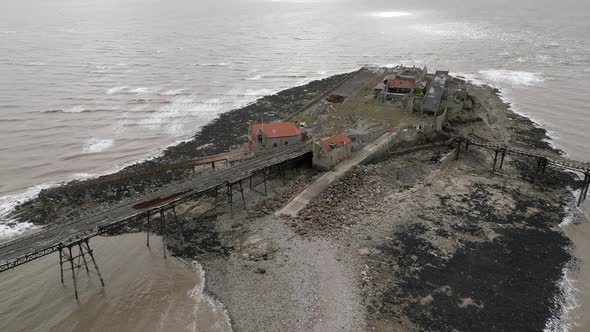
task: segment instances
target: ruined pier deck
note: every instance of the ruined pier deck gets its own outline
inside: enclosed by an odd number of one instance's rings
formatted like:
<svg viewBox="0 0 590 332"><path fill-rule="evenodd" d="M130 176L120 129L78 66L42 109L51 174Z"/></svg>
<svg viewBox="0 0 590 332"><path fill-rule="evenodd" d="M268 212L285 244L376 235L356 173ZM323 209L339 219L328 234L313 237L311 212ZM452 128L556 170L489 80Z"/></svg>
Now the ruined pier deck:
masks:
<svg viewBox="0 0 590 332"><path fill-rule="evenodd" d="M37 232L0 245L0 272L12 269L18 266L55 252L59 251L63 248L81 243L88 239L108 232L112 230L138 221L163 211L172 209L176 206L197 197L210 190L227 186L231 186L251 177L273 167L281 169L284 164L302 157L312 152L311 144L299 144L267 155L255 157L228 168L162 187L155 192L147 194L119 204L107 210L79 218L70 222L44 229Z"/></svg>

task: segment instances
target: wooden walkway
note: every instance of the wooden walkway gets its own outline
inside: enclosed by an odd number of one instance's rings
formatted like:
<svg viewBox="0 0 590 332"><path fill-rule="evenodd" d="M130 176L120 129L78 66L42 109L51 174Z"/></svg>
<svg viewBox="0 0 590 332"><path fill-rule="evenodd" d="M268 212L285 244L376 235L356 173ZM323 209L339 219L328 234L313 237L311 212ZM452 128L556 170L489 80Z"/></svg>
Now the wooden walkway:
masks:
<svg viewBox="0 0 590 332"><path fill-rule="evenodd" d="M247 160L237 165L202 176L161 187L158 191L123 202L107 210L92 214L67 223L54 226L0 245L0 272L9 270L55 252L60 252L60 265L70 262L72 269L83 267L80 258L84 259L84 267L88 268L87 256L94 262L92 251L88 245L88 240L93 237L101 235L129 224L147 221L149 230L150 216L159 215L163 235L166 231L166 224L164 212L171 210L176 218L175 206L194 199L210 191L214 191L216 199L220 190L230 203L233 201L234 187L238 187L243 199L242 181L249 179L252 187L252 177L262 174L266 189L266 180L271 171L275 172L284 173L289 163L304 157L312 152L311 144L304 143L297 145L268 154ZM77 254L72 252L73 248L77 250Z"/></svg>
<svg viewBox="0 0 590 332"><path fill-rule="evenodd" d="M453 139L456 145L456 159L459 159L461 149L464 145L466 152L470 146L475 146L489 150L494 152L493 172L499 164L499 169L502 169L506 155L510 155L532 159L536 161L536 174L545 174L547 166L553 166L584 174L584 178L578 202L578 206L586 199L590 185L590 163L586 162L582 162L562 157L555 154L545 153L533 150L513 147L492 142L484 142L473 136L461 136Z"/></svg>

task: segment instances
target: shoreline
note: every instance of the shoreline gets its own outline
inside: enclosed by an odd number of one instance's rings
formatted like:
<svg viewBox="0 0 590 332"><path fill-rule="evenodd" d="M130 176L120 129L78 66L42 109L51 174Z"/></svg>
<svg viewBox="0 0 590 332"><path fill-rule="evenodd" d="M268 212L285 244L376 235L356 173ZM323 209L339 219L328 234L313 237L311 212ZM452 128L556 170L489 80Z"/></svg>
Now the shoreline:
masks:
<svg viewBox="0 0 590 332"><path fill-rule="evenodd" d="M443 285L427 293L410 278L427 278L429 285L444 282L432 275L448 274L454 289L462 287L453 279L463 266L474 263L468 258L491 252L498 260L504 259L497 239L505 237L510 246L517 246L521 236L545 238L559 266L570 262L562 247L571 245L558 232L565 233L554 220L566 212L560 202L565 198L563 180L574 188L577 182L571 175L561 171L551 171L541 190L551 197L542 197L535 186L523 181L531 171L529 165L518 160L509 160L509 172L486 178L488 157L476 150L455 165L459 171L445 164L442 157L450 152L443 145L413 152L410 145L409 151L395 151L352 170L349 177L336 181L296 218L285 219L272 216L295 192L317 177L317 173L300 170L287 187L274 182L274 193L268 198L256 198L246 204L256 210L225 213L215 219L197 217L198 205L190 206L180 213L192 241L182 245L174 232L169 247L178 256L198 260L206 271L205 292L218 298L239 330L286 328L305 330L384 328L467 328L456 315L474 317L489 309L491 298L480 299L466 295L474 289L456 295ZM501 139L556 153L564 153L550 144L547 132L533 120L512 110L510 104L502 100L501 91L489 85L470 85L478 111L454 113L449 120L456 131L467 132L474 129L490 139ZM557 284L561 281L562 269L557 273L546 265L522 261L525 271L544 268L552 280L536 280L545 290L524 306L557 310L566 304L559 302ZM186 157L199 144L211 144L204 133L197 133L193 141L173 147L161 160ZM398 201L414 219L410 220L392 209L386 201ZM203 151L214 152L232 144L228 138L219 145L208 145ZM431 318L432 313L449 317L449 324L443 325ZM484 203L490 199L513 212L507 212ZM258 306L257 316L262 322L252 321L252 302ZM494 320L486 315L479 318L479 324L491 324ZM538 327L541 315L547 316L543 324L549 324L550 316L537 312L535 323ZM515 326L525 327L523 317L504 327ZM235 119L223 124L220 116L211 126L235 124ZM539 242L530 239L521 249L537 246ZM448 189L454 186L465 195L462 199ZM394 275L404 284L399 285L384 277ZM474 216L465 206L465 197L473 210L480 212ZM502 134L509 127L513 129L513 138ZM457 271L445 269L455 259ZM333 82L348 73L321 80ZM453 301L460 295L458 309L453 309ZM76 197L59 202L67 207ZM493 314L493 319L504 316L505 310ZM508 274L508 264L496 267ZM305 91L306 85L277 93L299 89ZM503 292L519 294L519 290L510 289ZM467 221L458 222L452 219L466 217ZM435 194L429 193L430 187L439 189ZM430 276L415 274L430 270ZM512 312L520 308L510 302ZM487 267L477 264L476 272ZM249 109L251 105L227 113ZM550 207L545 212L540 201ZM265 103L266 96L254 104ZM530 232L527 227L540 228ZM392 172L398 177L385 176ZM234 133L238 141L243 137ZM448 185L436 187L438 182ZM351 210L346 204L357 207ZM426 211L420 215L415 210ZM469 323L478 324L470 318Z"/></svg>
<svg viewBox="0 0 590 332"><path fill-rule="evenodd" d="M47 224L46 219L54 219L56 224L80 215L86 211L116 203L123 198L136 195L147 189L168 183L174 179L190 176L190 171L183 169L169 173L138 176L122 180L108 180L109 177L136 172L152 167L160 163L174 162L223 152L244 144L247 131L247 122L264 118L266 123L290 117L349 78L354 72L348 72L313 81L306 84L280 91L275 94L263 97L243 107L223 113L216 119L204 126L190 138L164 148L160 154L128 165L116 172L89 179L77 180L47 186L42 185L38 194L26 193L14 195L19 196L26 195L31 197L15 198L22 202L10 204L10 207L4 214L11 225L26 220L37 227ZM47 207L49 201L58 206L56 209ZM76 209L69 208L76 205Z"/></svg>

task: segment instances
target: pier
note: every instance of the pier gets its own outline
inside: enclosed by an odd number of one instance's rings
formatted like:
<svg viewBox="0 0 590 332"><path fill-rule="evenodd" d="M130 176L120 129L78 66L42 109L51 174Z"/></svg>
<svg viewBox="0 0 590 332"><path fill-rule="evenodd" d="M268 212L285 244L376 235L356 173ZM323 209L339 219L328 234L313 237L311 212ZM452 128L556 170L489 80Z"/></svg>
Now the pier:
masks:
<svg viewBox="0 0 590 332"><path fill-rule="evenodd" d="M580 206L582 202L586 199L590 185L590 163L577 161L565 158L554 154L540 153L536 151L513 147L497 143L489 142L483 142L473 137L460 136L453 139L456 151L455 159L459 159L462 147L464 147L467 152L470 146L474 146L494 152L493 166L492 171L501 170L503 167L506 155L521 157L535 160L536 164L535 173L536 176L543 176L548 166L553 166L572 171L584 175L582 186L578 199L577 205Z"/></svg>
<svg viewBox="0 0 590 332"><path fill-rule="evenodd" d="M62 224L45 229L0 245L0 272L10 270L55 252L59 252L59 260L62 284L64 280L64 272L71 270L76 299L78 296L76 282L76 270L84 267L89 273L91 269L98 275L104 287L104 283L89 242L91 238L109 233L127 225L147 223L147 246L149 246L149 231L151 227L151 216L159 216L159 225L164 245L164 258L166 254L166 238L168 222L177 222L176 207L188 201L194 200L205 195L215 196L215 210L223 200L217 199L220 195L233 210L234 195L239 194L245 208L246 203L243 186L248 184L254 193L267 194L267 180L272 176L282 176L284 182L287 169L295 168L295 163L306 158L311 158L312 148L311 144L303 143L252 158L233 166L162 187L156 191L119 204L106 210ZM171 211L173 220L167 222L165 212ZM256 189L263 185L264 189Z"/></svg>

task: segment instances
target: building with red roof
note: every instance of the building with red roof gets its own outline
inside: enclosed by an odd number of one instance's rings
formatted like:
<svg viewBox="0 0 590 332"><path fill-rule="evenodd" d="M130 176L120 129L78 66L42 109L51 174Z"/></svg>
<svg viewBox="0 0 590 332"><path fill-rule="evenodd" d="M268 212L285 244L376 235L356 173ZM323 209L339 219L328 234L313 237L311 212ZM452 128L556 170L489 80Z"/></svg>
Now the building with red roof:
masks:
<svg viewBox="0 0 590 332"><path fill-rule="evenodd" d="M250 131L250 148L255 153L266 150L295 144L302 142L303 138L301 130L291 122L276 122L278 123L260 124L252 124Z"/></svg>
<svg viewBox="0 0 590 332"><path fill-rule="evenodd" d="M325 169L329 169L342 161L349 158L352 151L352 140L347 136L343 134L339 134L334 136L323 139L315 144L314 151L313 162L314 166Z"/></svg>
<svg viewBox="0 0 590 332"><path fill-rule="evenodd" d="M394 79L389 79L387 80L388 92L391 93L396 93L403 94L410 93L415 89L417 85L415 80L407 79L402 79L396 78Z"/></svg>

